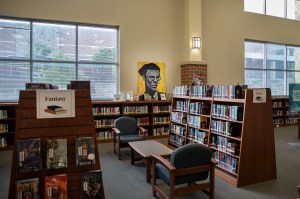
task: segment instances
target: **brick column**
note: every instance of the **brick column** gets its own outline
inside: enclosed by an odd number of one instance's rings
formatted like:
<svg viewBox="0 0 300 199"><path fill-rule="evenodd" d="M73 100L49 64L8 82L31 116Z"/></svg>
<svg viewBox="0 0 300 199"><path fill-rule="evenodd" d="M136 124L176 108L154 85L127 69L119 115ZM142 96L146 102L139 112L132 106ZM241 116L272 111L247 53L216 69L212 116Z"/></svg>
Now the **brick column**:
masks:
<svg viewBox="0 0 300 199"><path fill-rule="evenodd" d="M181 85L190 85L192 84L192 80L194 75L199 75L203 81L204 84L207 84L207 64L197 63L187 63L181 65Z"/></svg>

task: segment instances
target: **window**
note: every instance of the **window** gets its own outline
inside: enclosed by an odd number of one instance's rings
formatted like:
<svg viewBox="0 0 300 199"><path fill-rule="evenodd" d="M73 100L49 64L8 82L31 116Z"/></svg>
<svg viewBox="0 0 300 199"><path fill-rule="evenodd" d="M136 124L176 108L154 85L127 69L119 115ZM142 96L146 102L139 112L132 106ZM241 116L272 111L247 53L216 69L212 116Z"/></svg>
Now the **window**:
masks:
<svg viewBox="0 0 300 199"><path fill-rule="evenodd" d="M245 41L245 84L247 84L249 88L262 88L266 87L271 88L272 95L288 95L288 87L289 83L295 83L300 80L300 47L290 46L291 45L278 44L263 42L252 41L248 40L250 41Z"/></svg>
<svg viewBox="0 0 300 199"><path fill-rule="evenodd" d="M89 80L91 83L91 96L93 100L108 100L113 99L113 94L118 93L119 86L118 75L119 68L118 57L118 27L110 27L106 26L56 22L46 21L0 18L0 101L18 101L19 91L25 89L25 83L29 82L42 83L50 83L59 87L59 89L66 89L71 80Z"/></svg>
<svg viewBox="0 0 300 199"><path fill-rule="evenodd" d="M294 20L300 20L300 1L298 0L244 0L244 11L245 11L262 14L279 17L286 18Z"/></svg>

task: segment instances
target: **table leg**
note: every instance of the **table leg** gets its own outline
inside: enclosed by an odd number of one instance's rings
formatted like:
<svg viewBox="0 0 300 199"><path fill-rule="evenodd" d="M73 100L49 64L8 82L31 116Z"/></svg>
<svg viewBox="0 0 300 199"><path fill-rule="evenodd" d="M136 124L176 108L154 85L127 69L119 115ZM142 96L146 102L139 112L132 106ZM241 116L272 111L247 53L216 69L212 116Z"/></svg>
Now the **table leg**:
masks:
<svg viewBox="0 0 300 199"><path fill-rule="evenodd" d="M146 166L146 181L149 183L151 180L151 158L145 158Z"/></svg>

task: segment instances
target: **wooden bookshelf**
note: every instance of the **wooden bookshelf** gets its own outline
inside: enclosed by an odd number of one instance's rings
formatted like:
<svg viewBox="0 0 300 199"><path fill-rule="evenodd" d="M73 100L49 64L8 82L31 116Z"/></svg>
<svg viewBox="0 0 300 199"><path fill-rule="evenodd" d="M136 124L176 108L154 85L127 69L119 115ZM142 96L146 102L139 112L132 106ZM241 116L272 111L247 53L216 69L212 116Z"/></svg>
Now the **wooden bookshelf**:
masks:
<svg viewBox="0 0 300 199"><path fill-rule="evenodd" d="M40 198L44 198L44 191L45 185L44 180L46 176L61 174L67 174L68 178L68 198L72 198L77 199L81 198L82 183L81 182L81 173L88 171L101 169L97 143L94 143L95 151L95 164L80 166L76 166L76 155L75 148L76 138L83 137L95 137L95 129L92 111L92 107L89 90L75 90L75 117L65 118L57 118L37 119L36 95L36 91L32 90L28 90L26 91L20 91L20 97L16 122L16 131L14 140L13 155L11 173L9 194L9 198L15 198L15 182L19 180L34 178L39 178L39 182ZM16 169L17 159L17 148L16 144L18 139L30 139L33 138L41 138L41 145L42 167L39 171L27 173L18 173ZM46 147L44 147L47 139L52 139L54 138L63 138L67 139L67 159L68 163L67 168L53 169L46 169ZM101 186L102 192L102 198L105 198L103 187L103 185Z"/></svg>
<svg viewBox="0 0 300 199"><path fill-rule="evenodd" d="M253 92L256 89L245 89L245 99L231 99L207 97L173 96L172 107L170 130L168 143L171 148L175 148L192 142L207 145L214 151L215 158L218 162L216 169L216 175L233 185L239 187L278 178L277 177L276 168L275 145L272 111L272 102L270 89L266 89L266 103L253 103ZM194 105L198 106L200 110L195 112ZM204 111L201 107L205 107ZM202 123L204 120L206 124Z"/></svg>
<svg viewBox="0 0 300 199"><path fill-rule="evenodd" d="M298 122L298 113L293 113L289 112L289 97L287 96L275 96L277 97L272 97L273 116L273 118L274 127L296 126L297 126Z"/></svg>
<svg viewBox="0 0 300 199"><path fill-rule="evenodd" d="M5 130L2 128L0 128L1 129L0 132L0 151L8 150L12 150L14 145L15 128L16 122L16 115L18 104L16 103L3 103L1 104L0 105L0 127L3 126L1 127L5 126L6 130Z"/></svg>
<svg viewBox="0 0 300 199"><path fill-rule="evenodd" d="M112 130L114 122L116 119L122 116L128 116L136 118L138 120L138 124L148 130L145 139L167 138L169 136L167 135L169 126L170 110L171 101L169 100L167 101L97 101L99 102L94 101L92 104L93 108L93 114L95 123L96 131L96 136L99 143L112 142Z"/></svg>

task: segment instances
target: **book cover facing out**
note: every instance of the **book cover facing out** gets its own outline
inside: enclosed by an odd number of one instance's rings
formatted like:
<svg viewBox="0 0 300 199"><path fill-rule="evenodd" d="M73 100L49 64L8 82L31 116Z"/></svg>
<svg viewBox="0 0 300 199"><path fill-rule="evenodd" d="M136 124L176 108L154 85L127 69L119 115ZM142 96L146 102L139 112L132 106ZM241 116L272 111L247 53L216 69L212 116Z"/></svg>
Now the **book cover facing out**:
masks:
<svg viewBox="0 0 300 199"><path fill-rule="evenodd" d="M81 173L82 191L81 198L84 199L101 199L102 197L103 188L102 177L102 171L100 170L95 170L91 171L83 172Z"/></svg>
<svg viewBox="0 0 300 199"><path fill-rule="evenodd" d="M92 137L81 137L76 139L76 164L77 166L81 166L95 164L95 153L94 138Z"/></svg>
<svg viewBox="0 0 300 199"><path fill-rule="evenodd" d="M294 84L289 84L289 109L291 112L295 112L300 111L300 84L292 83Z"/></svg>
<svg viewBox="0 0 300 199"><path fill-rule="evenodd" d="M27 139L17 140L17 169L18 173L39 171L41 167L41 151L40 153L41 147L41 141L40 137L35 139Z"/></svg>
<svg viewBox="0 0 300 199"><path fill-rule="evenodd" d="M44 198L47 199L67 199L67 184L68 178L66 174L60 174L62 175L45 176L45 183Z"/></svg>
<svg viewBox="0 0 300 199"><path fill-rule="evenodd" d="M37 178L31 178L33 179L28 179L16 181L16 186L15 191L16 189L16 198L19 199L39 199L39 179Z"/></svg>
<svg viewBox="0 0 300 199"><path fill-rule="evenodd" d="M50 139L52 140L47 140L47 162L46 160L47 169L52 169L67 168L67 139Z"/></svg>

